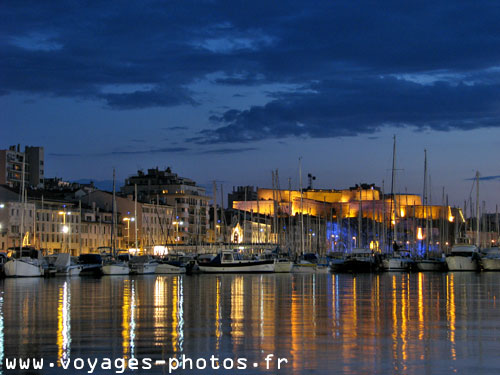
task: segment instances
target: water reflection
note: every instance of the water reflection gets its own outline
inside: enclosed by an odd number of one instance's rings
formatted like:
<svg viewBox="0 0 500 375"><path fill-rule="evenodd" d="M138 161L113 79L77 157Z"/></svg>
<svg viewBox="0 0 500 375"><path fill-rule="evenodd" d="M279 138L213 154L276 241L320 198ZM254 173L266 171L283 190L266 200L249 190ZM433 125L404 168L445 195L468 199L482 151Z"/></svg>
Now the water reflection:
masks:
<svg viewBox="0 0 500 375"><path fill-rule="evenodd" d="M0 375L3 374L3 370L4 350L4 326L3 309L4 299L3 292L4 291L0 292Z"/></svg>
<svg viewBox="0 0 500 375"><path fill-rule="evenodd" d="M67 281L65 281L63 285L59 289L59 297L57 314L58 318L57 343L58 351L58 365L60 368L62 363L66 363L70 357L71 347L71 293Z"/></svg>
<svg viewBox="0 0 500 375"><path fill-rule="evenodd" d="M500 292L500 274L453 273L443 274L384 273L377 275L223 275L130 277L98 279L5 280L0 282L0 357L26 356L59 359L82 357L112 357L166 359L184 354L192 358L216 355L223 357L244 357L261 365L251 374L264 373L264 358L268 353L287 358L289 363L279 374L328 374L334 370L340 373L398 373L403 374L446 373L452 370L479 373L478 369L500 367L496 354L500 349L500 313L496 301ZM162 374L165 369L156 365L148 374Z"/></svg>

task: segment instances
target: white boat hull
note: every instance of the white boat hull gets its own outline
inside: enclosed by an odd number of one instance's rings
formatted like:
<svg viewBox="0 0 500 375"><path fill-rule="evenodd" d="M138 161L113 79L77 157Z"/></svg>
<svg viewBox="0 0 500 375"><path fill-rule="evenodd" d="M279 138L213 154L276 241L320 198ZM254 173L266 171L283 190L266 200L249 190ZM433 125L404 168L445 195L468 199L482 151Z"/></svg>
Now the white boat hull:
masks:
<svg viewBox="0 0 500 375"><path fill-rule="evenodd" d="M482 266L485 271L500 271L500 258L482 258L481 260Z"/></svg>
<svg viewBox="0 0 500 375"><path fill-rule="evenodd" d="M444 269L444 262L440 261L426 260L421 260L416 262L417 269L420 271L424 272L439 271L443 271Z"/></svg>
<svg viewBox="0 0 500 375"><path fill-rule="evenodd" d="M316 268L317 270L316 264L311 264L294 264L293 267L292 272L295 273L316 273Z"/></svg>
<svg viewBox="0 0 500 375"><path fill-rule="evenodd" d="M134 264L133 268L131 268L130 273L137 274L154 274L158 265L157 263L152 263L150 264Z"/></svg>
<svg viewBox="0 0 500 375"><path fill-rule="evenodd" d="M394 258L390 258L392 259L384 259L382 262L382 268L387 271L405 271L409 270L410 266L410 263L402 259Z"/></svg>
<svg viewBox="0 0 500 375"><path fill-rule="evenodd" d="M289 261L282 261L280 262L276 261L275 263L275 267L274 272L277 273L290 273L292 270L293 266L293 262Z"/></svg>
<svg viewBox="0 0 500 375"><path fill-rule="evenodd" d="M42 267L39 265L32 264L21 260L16 259L12 259L6 262L4 266L4 270L6 277L38 277L42 276L43 272Z"/></svg>
<svg viewBox="0 0 500 375"><path fill-rule="evenodd" d="M81 266L75 266L71 267L71 265L67 270L63 271L58 271L56 272L56 276L79 276L81 271L84 268Z"/></svg>
<svg viewBox="0 0 500 375"><path fill-rule="evenodd" d="M102 273L105 275L128 275L130 272L129 266L127 265L113 264L107 264L102 267Z"/></svg>
<svg viewBox="0 0 500 375"><path fill-rule="evenodd" d="M244 265L237 265L233 266L229 265L212 266L206 265L199 265L200 271L207 273L254 273L275 272L275 267L274 263L269 263L265 264L251 265L252 264Z"/></svg>
<svg viewBox="0 0 500 375"><path fill-rule="evenodd" d="M186 269L185 267L181 267L169 264L159 264L156 269L155 273L158 274L179 274L186 273Z"/></svg>
<svg viewBox="0 0 500 375"><path fill-rule="evenodd" d="M449 271L476 271L480 268L476 259L472 259L472 257L458 256L450 256L446 258L446 262Z"/></svg>

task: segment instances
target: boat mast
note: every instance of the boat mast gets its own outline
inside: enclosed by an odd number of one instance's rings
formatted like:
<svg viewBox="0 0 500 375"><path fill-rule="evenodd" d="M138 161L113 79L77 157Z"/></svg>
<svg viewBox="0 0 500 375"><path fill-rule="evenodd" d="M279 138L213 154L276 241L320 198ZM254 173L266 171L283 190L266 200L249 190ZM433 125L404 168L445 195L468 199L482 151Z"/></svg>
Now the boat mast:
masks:
<svg viewBox="0 0 500 375"><path fill-rule="evenodd" d="M20 253L19 257L23 256L22 255L22 251L24 236L24 219L26 202L25 195L25 155L24 153L23 157L21 185L21 195L22 211L21 220L20 241Z"/></svg>
<svg viewBox="0 0 500 375"><path fill-rule="evenodd" d="M476 245L479 249L480 245L480 232L479 213L479 171L476 171Z"/></svg>
<svg viewBox="0 0 500 375"><path fill-rule="evenodd" d="M302 157L299 157L299 180L300 200L300 206L301 214L300 212L301 230L301 252L303 256L304 254L304 233L303 212L303 201L302 180L302 172L301 163Z"/></svg>
<svg viewBox="0 0 500 375"><path fill-rule="evenodd" d="M134 184L135 201L134 204L134 214L135 232L135 250L137 253L138 249L137 226L137 184Z"/></svg>
<svg viewBox="0 0 500 375"><path fill-rule="evenodd" d="M393 236L393 241L397 243L396 219L396 205L394 189L395 185L395 181L396 159L396 137L394 134L393 139L393 155L392 170L391 191L391 210L390 214L391 216L390 220L392 221L392 213L394 212Z"/></svg>
<svg viewBox="0 0 500 375"><path fill-rule="evenodd" d="M356 247L361 248L362 246L361 236L362 230L361 232L362 220L362 208L361 203L362 199L361 184L360 182L359 189L359 198L358 217L358 239L356 245Z"/></svg>
<svg viewBox="0 0 500 375"><path fill-rule="evenodd" d="M218 243L217 234L217 189L216 182L214 179L213 184L213 204L214 220L214 224L213 228L214 232L214 243L216 244Z"/></svg>
<svg viewBox="0 0 500 375"><path fill-rule="evenodd" d="M424 208L425 230L425 234L426 238L425 243L426 258L427 258L429 245L428 237L429 233L428 223L427 200L427 152L425 148L424 151L424 177L423 198Z"/></svg>
<svg viewBox="0 0 500 375"><path fill-rule="evenodd" d="M111 241L112 255L114 259L116 256L115 251L114 236L115 216L115 170L113 167L113 183L112 202L112 213L111 232Z"/></svg>

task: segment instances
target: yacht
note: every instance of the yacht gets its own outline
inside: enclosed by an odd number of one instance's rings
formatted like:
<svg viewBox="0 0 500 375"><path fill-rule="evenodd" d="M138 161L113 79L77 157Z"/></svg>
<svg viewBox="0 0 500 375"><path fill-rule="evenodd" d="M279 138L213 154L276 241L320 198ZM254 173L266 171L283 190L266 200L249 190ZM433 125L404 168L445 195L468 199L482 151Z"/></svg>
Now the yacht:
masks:
<svg viewBox="0 0 500 375"><path fill-rule="evenodd" d="M477 246L469 244L457 244L452 247L450 254L446 256L446 263L449 271L475 271L479 270L479 252Z"/></svg>
<svg viewBox="0 0 500 375"><path fill-rule="evenodd" d="M83 254L79 255L78 260L79 265L83 266L80 273L80 276L98 276L102 274L102 270L103 262L102 256L99 254L92 253Z"/></svg>
<svg viewBox="0 0 500 375"><path fill-rule="evenodd" d="M284 255L279 253L279 251L270 251L268 250L261 254L259 258L261 260L274 260L274 273L290 273L292 270L294 264L289 258Z"/></svg>
<svg viewBox="0 0 500 375"><path fill-rule="evenodd" d="M183 265L179 263L166 260L160 261L156 269L155 274L181 274L186 273L186 267L182 266Z"/></svg>
<svg viewBox="0 0 500 375"><path fill-rule="evenodd" d="M4 265L5 277L39 277L43 275L43 266L44 262L40 252L34 248L28 247L22 247L24 248L11 249L11 257Z"/></svg>
<svg viewBox="0 0 500 375"><path fill-rule="evenodd" d="M110 258L109 260L105 261L102 267L102 271L103 275L129 275L130 271L129 263L131 258L129 254L120 254L114 259Z"/></svg>
<svg viewBox="0 0 500 375"><path fill-rule="evenodd" d="M482 268L485 271L500 271L500 251L499 247L491 247L493 248L485 249L485 251L481 255L480 260Z"/></svg>
<svg viewBox="0 0 500 375"><path fill-rule="evenodd" d="M382 260L382 269L388 271L409 271L413 263L414 263L410 256L408 252L400 250L398 251L394 251L393 254Z"/></svg>
<svg viewBox="0 0 500 375"><path fill-rule="evenodd" d="M431 257L429 258L421 259L417 259L415 262L418 271L425 272L436 271L434 272L444 271L446 268L446 264L445 259L444 257L438 258L440 257Z"/></svg>
<svg viewBox="0 0 500 375"><path fill-rule="evenodd" d="M83 268L83 264L78 264L74 259L69 253L59 253L56 258L54 264L55 272L56 276L79 276Z"/></svg>
<svg viewBox="0 0 500 375"><path fill-rule="evenodd" d="M275 265L274 260L251 260L243 259L241 255L238 251L224 250L217 254L213 259L206 263L199 263L200 272L213 273L252 273L275 272Z"/></svg>
<svg viewBox="0 0 500 375"><path fill-rule="evenodd" d="M329 268L330 272L335 273L344 271L343 270L343 266L346 259L346 255L342 252L335 252L330 255Z"/></svg>
<svg viewBox="0 0 500 375"><path fill-rule="evenodd" d="M353 248L351 253L346 258L341 268L343 272L355 273L372 272L377 269L377 265L374 253L370 249L362 248Z"/></svg>
<svg viewBox="0 0 500 375"><path fill-rule="evenodd" d="M136 256L131 259L129 263L130 269L130 274L155 274L158 263L156 259L149 255L143 255L141 256Z"/></svg>

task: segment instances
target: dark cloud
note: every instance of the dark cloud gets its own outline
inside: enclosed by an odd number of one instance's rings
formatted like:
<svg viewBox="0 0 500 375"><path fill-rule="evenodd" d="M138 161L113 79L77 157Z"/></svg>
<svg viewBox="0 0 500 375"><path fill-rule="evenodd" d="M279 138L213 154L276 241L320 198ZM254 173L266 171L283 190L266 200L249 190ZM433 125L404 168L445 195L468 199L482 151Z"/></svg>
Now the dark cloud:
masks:
<svg viewBox="0 0 500 375"><path fill-rule="evenodd" d="M203 154L232 154L241 153L258 150L258 148L248 147L244 148L222 148L218 149L206 150L199 153Z"/></svg>
<svg viewBox="0 0 500 375"><path fill-rule="evenodd" d="M277 94L275 99L263 106L254 106L247 110L229 110L218 116L211 116L211 120L223 126L216 129L207 129L187 141L199 143L251 142L269 138L281 138L290 136L315 138L353 136L364 134L372 134L385 126L410 127L443 131L499 126L500 114L500 84L483 84L467 85L462 83L455 85L445 82L439 82L429 85L424 85L391 77L373 78L366 77L330 80L312 84L301 91Z"/></svg>
<svg viewBox="0 0 500 375"><path fill-rule="evenodd" d="M267 105L241 110L229 110L213 118L222 126L220 130L208 130L200 135L200 141L252 140L285 135L318 137L371 133L388 123L438 129L471 128L499 123L490 98L482 105L473 96L473 92L483 98L497 87L500 77L497 67L500 57L500 3L483 0L473 1L420 1L416 3L394 0L381 3L370 1L319 1L312 4L303 1L271 2L262 0L249 2L185 0L181 3L149 0L127 2L118 6L112 2L46 2L4 1L0 10L0 88L0 95L16 92L102 101L113 109L124 110L197 104L199 100L187 87L212 75L212 84L239 87L286 84L312 90L311 92L271 93L271 100ZM415 82L440 79L443 83L424 86L403 81L392 80L387 77L404 77Z"/></svg>
<svg viewBox="0 0 500 375"><path fill-rule="evenodd" d="M164 128L162 129L166 130L171 131L176 131L187 130L188 128L189 127L181 126L173 126Z"/></svg>
<svg viewBox="0 0 500 375"><path fill-rule="evenodd" d="M174 90L159 90L139 91L135 91L131 93L121 93L103 94L99 96L105 100L109 107L116 109L134 109L152 107L167 107L185 104L195 105L196 101L192 99L187 90L179 89Z"/></svg>
<svg viewBox="0 0 500 375"><path fill-rule="evenodd" d="M500 175L493 175L491 176L480 176L479 179L481 181L491 181L500 180ZM469 181L476 180L475 176L474 178L470 178L464 179Z"/></svg>
<svg viewBox="0 0 500 375"><path fill-rule="evenodd" d="M51 153L48 155L55 157L72 157L95 156L101 156L124 155L134 155L149 154L168 153L183 152L191 150L186 147L166 147L164 148L155 148L143 150L134 150L112 151L108 152L91 154L75 153ZM135 140L138 142L144 142L139 140Z"/></svg>
<svg viewBox="0 0 500 375"><path fill-rule="evenodd" d="M167 147L163 148L157 148L146 150L135 150L117 151L113 151L108 153L104 153L98 154L103 156L108 155L131 155L148 154L169 153L182 152L189 151L190 149L186 147Z"/></svg>

